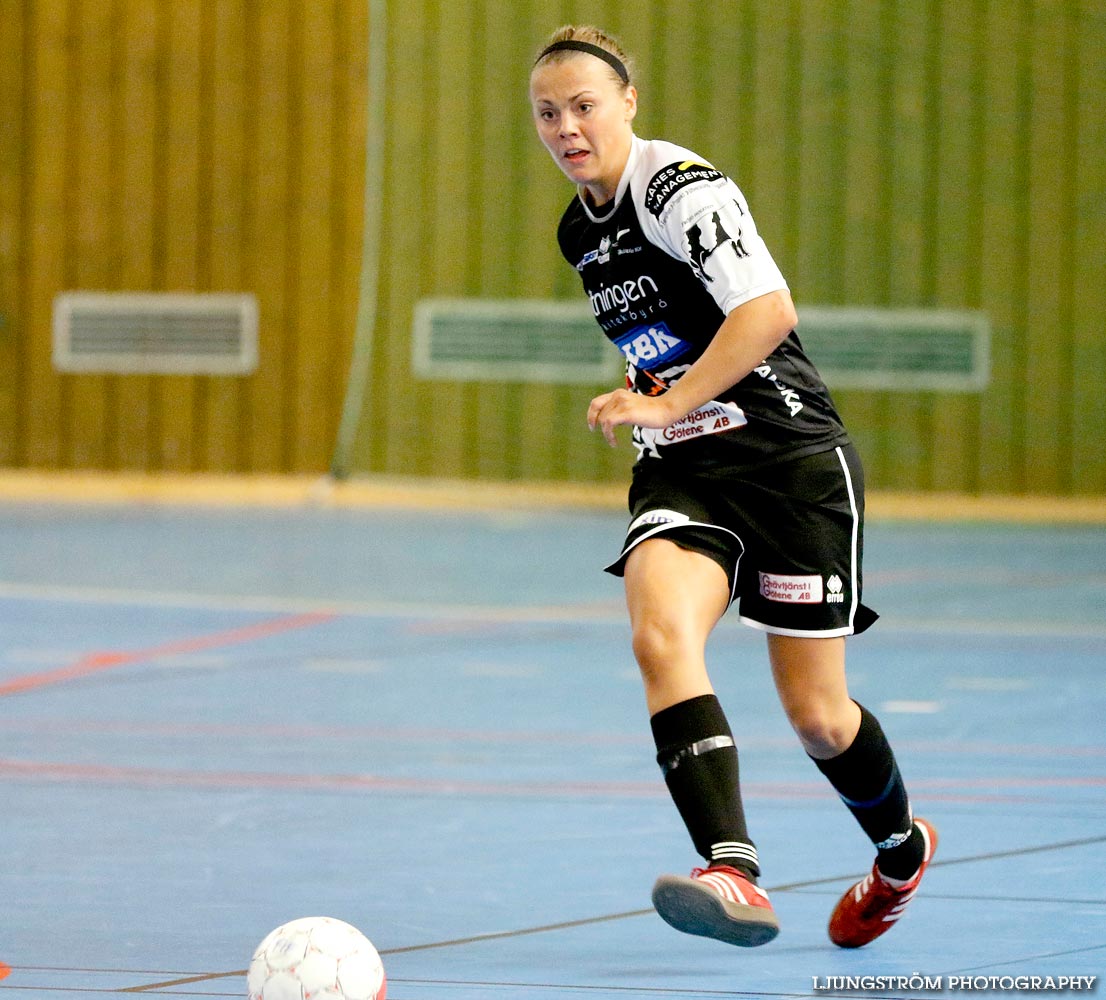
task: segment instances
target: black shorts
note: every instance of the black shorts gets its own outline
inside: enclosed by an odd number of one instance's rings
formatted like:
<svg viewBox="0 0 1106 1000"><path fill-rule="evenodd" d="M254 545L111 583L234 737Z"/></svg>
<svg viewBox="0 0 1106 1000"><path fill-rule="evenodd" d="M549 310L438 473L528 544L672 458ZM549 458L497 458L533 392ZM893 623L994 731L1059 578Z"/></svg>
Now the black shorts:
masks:
<svg viewBox="0 0 1106 1000"><path fill-rule="evenodd" d="M727 573L742 623L773 634L819 637L842 636L864 632L879 616L861 603L863 524L863 472L857 452L849 443L831 450L761 468L748 477L693 474L667 467L663 460L642 460L635 468L629 495L631 519L621 556L606 570L621 577L628 554L645 539L660 536L717 561Z"/></svg>

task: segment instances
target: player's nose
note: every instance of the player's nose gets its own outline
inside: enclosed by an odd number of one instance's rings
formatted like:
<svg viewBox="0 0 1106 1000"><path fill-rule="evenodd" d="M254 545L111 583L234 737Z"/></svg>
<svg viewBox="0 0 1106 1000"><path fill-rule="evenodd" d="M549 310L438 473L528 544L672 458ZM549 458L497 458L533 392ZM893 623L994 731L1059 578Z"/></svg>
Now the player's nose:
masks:
<svg viewBox="0 0 1106 1000"><path fill-rule="evenodd" d="M578 125L573 115L566 111L561 117L559 133L562 137L568 137L578 135L579 133Z"/></svg>

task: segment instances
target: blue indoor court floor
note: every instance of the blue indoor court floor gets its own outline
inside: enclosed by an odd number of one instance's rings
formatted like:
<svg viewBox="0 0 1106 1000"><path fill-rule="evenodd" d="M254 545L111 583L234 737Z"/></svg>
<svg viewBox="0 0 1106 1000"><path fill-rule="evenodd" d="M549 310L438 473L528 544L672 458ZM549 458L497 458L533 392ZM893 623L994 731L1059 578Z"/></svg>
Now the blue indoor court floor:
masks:
<svg viewBox="0 0 1106 1000"><path fill-rule="evenodd" d="M321 913L356 924L382 951L392 1000L830 997L857 993L826 985L842 976L996 977L998 994L1018 976L1102 976L1106 968L1106 534L1103 524L1020 524L874 519L868 524L866 598L883 620L849 645L851 693L878 713L895 747L917 811L940 829L940 850L909 913L891 933L857 952L835 949L824 929L836 897L871 866L872 848L793 738L772 692L762 636L726 618L711 641L712 674L739 741L748 818L783 931L769 946L745 950L675 933L649 907L654 877L698 864L657 770L618 581L600 570L619 545L625 518L618 509L521 506L425 509L374 506L7 501L0 502L0 974L1 997L245 996L244 971L256 943L277 924ZM866 991L885 998L924 995L905 986Z"/></svg>

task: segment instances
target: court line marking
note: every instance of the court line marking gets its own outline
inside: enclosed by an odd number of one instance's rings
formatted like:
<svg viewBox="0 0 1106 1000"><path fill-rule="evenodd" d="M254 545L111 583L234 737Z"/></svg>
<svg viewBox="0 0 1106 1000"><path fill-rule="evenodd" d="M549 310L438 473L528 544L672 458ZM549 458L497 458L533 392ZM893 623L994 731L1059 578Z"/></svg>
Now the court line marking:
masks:
<svg viewBox="0 0 1106 1000"><path fill-rule="evenodd" d="M427 943L380 950L381 957L489 941L508 939L610 922L654 914L654 908L646 908L506 931L499 931ZM1106 843L1106 834L1093 837L1011 849L1006 851L990 852L958 858L935 860L929 866L934 868L1014 857ZM246 975L246 970L236 970L231 972L209 973L187 978L127 988L118 992L138 993ZM767 888L768 893L798 891L813 887L854 880L862 873L852 873L785 884ZM719 993L715 995L761 996L769 994L753 991L748 993ZM770 994L789 997L794 994ZM699 991L710 996L709 991Z"/></svg>
<svg viewBox="0 0 1106 1000"><path fill-rule="evenodd" d="M464 778L399 778L363 773L312 773L178 769L127 765L37 761L0 757L0 781L29 781L167 788L267 789L294 792L362 792L475 797L579 798L614 797L637 799L664 798L664 786L652 781L510 782L477 781ZM1019 803L1058 800L1018 789L1032 790L1097 788L1106 785L1106 776L1052 777L1009 777L976 782L953 779L920 779L914 786L925 791L928 802L990 802ZM742 788L747 797L759 800L832 800L833 793L822 781L805 781L749 783ZM982 794L971 789L977 786L986 788L992 785L1014 790L1006 793Z"/></svg>
<svg viewBox="0 0 1106 1000"><path fill-rule="evenodd" d="M113 668L156 660L166 657L248 642L294 630L314 626L332 620L336 617L332 612L312 611L294 615L280 617L213 633L175 640L142 649L127 651L103 651L87 654L66 667L18 676L0 684L0 698L90 676Z"/></svg>
<svg viewBox="0 0 1106 1000"><path fill-rule="evenodd" d="M981 971L985 969L999 968L1008 965L1050 958L1059 958L1085 954L1092 952L1106 950L1106 944L1100 944L1090 946L1051 952L1042 953L990 963L983 965L952 970L952 974Z"/></svg>
<svg viewBox="0 0 1106 1000"><path fill-rule="evenodd" d="M1002 903L1021 903L1042 905L1106 907L1106 897L1097 899L1083 898L1070 898L1043 896L1033 897L981 894L961 895L925 892L922 898L929 900L962 903L968 902L973 903L985 902ZM799 891L798 894L807 895L836 895L836 889L826 891ZM1091 946L1106 948L1106 944L1099 946Z"/></svg>
<svg viewBox="0 0 1106 1000"><path fill-rule="evenodd" d="M225 595L188 592L156 592L131 589L0 582L0 599L106 604L123 606L191 608L218 611L250 611L262 613L307 614L325 612L341 616L421 621L434 619L479 624L524 624L549 623L627 626L623 599L604 599L564 605L470 605L285 597L273 595ZM880 628L903 633L919 633L929 635L973 635L1032 638L1106 639L1106 626L1093 623L1015 620L919 619L881 615ZM755 638L756 633L744 627L735 616L722 618L719 627Z"/></svg>
<svg viewBox="0 0 1106 1000"><path fill-rule="evenodd" d="M532 743L644 748L646 739L639 731L605 732L554 730L467 729L435 727L324 725L237 722L231 723L154 721L53 716L30 718L0 717L0 732L15 733L190 737L206 740L214 736L254 737L259 739L361 741L424 743L428 741L491 744ZM980 740L936 740L908 739L896 741L896 747L912 753L951 755L1086 758L1106 757L1106 745L987 742ZM779 736L750 736L739 741L744 752L793 751L797 745L794 735ZM976 779L979 784L988 785L987 779ZM952 779L915 779L920 780L947 781Z"/></svg>
<svg viewBox="0 0 1106 1000"><path fill-rule="evenodd" d="M497 623L624 623L626 618L623 599L567 605L504 606L498 605L468 605L308 598L271 595L226 595L189 592L160 592L134 589L9 583L0 582L0 598L142 607L160 607L289 614L325 612L353 617L416 620L442 619L476 624Z"/></svg>

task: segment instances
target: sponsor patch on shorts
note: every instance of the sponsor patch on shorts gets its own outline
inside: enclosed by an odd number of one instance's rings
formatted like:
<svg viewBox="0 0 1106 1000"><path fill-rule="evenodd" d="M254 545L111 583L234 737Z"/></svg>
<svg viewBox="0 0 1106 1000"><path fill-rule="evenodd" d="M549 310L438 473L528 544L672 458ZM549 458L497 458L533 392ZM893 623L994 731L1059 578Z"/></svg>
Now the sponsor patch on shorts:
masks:
<svg viewBox="0 0 1106 1000"><path fill-rule="evenodd" d="M818 575L788 575L772 574L761 572L759 575L761 596L768 600L781 603L814 604L823 602L823 584L822 577Z"/></svg>
<svg viewBox="0 0 1106 1000"><path fill-rule="evenodd" d="M650 528L672 524L687 524L690 520L689 516L680 512L664 509L653 509L640 514L630 525L626 533L630 534L642 528Z"/></svg>

